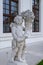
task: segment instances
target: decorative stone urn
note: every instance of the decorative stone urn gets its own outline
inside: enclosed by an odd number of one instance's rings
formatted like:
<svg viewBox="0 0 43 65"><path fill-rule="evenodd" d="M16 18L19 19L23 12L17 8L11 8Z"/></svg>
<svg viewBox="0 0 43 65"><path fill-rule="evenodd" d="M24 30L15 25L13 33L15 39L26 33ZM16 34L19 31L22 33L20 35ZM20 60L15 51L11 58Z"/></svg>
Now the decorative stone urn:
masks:
<svg viewBox="0 0 43 65"><path fill-rule="evenodd" d="M32 24L34 20L35 16L34 17L34 13L29 10L26 11L21 13L21 15L25 21L25 28L26 26L25 30L27 34L27 36L30 36L32 32Z"/></svg>

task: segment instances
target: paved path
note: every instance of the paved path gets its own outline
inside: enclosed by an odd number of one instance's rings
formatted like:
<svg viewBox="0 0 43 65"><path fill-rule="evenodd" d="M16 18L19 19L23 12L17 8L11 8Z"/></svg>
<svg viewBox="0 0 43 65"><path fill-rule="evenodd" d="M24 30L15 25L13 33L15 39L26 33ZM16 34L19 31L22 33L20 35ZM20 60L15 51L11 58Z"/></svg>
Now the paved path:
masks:
<svg viewBox="0 0 43 65"><path fill-rule="evenodd" d="M26 54L26 58L28 65L36 65L42 58L43 60L43 43L38 43L40 44L34 45L27 47L28 52ZM11 63L8 64L9 60L10 57L11 59L11 48L8 48L0 50L0 65L15 65Z"/></svg>

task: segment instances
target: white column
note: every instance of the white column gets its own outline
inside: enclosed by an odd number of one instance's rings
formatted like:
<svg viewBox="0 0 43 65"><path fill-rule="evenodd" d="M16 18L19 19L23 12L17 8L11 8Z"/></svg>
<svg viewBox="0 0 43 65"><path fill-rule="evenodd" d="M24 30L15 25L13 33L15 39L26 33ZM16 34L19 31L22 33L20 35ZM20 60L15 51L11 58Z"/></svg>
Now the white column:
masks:
<svg viewBox="0 0 43 65"><path fill-rule="evenodd" d="M24 11L28 10L28 9L32 11L32 0L19 0L19 14Z"/></svg>
<svg viewBox="0 0 43 65"><path fill-rule="evenodd" d="M0 0L0 37L2 35L3 31L3 0Z"/></svg>
<svg viewBox="0 0 43 65"><path fill-rule="evenodd" d="M40 4L39 11L39 29L42 34L43 32L43 0L40 0Z"/></svg>

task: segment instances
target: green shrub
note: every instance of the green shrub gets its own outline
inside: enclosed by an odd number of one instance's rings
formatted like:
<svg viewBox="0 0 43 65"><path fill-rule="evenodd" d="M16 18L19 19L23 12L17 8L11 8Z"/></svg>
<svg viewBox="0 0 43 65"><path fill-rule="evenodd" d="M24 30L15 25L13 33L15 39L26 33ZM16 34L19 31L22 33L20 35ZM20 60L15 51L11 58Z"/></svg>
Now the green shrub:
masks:
<svg viewBox="0 0 43 65"><path fill-rule="evenodd" d="M42 60L36 65L43 65L43 60Z"/></svg>

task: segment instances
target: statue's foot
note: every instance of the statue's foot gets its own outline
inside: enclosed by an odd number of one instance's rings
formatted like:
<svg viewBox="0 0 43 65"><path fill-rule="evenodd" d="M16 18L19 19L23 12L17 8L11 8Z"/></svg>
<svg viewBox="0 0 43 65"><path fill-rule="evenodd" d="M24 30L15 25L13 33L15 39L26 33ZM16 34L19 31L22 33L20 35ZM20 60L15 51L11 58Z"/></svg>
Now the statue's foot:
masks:
<svg viewBox="0 0 43 65"><path fill-rule="evenodd" d="M18 60L21 62L23 62L23 59L19 58Z"/></svg>
<svg viewBox="0 0 43 65"><path fill-rule="evenodd" d="M26 63L26 61L27 60L23 59L23 62Z"/></svg>
<svg viewBox="0 0 43 65"><path fill-rule="evenodd" d="M19 58L16 58L15 61L23 62L23 59Z"/></svg>

